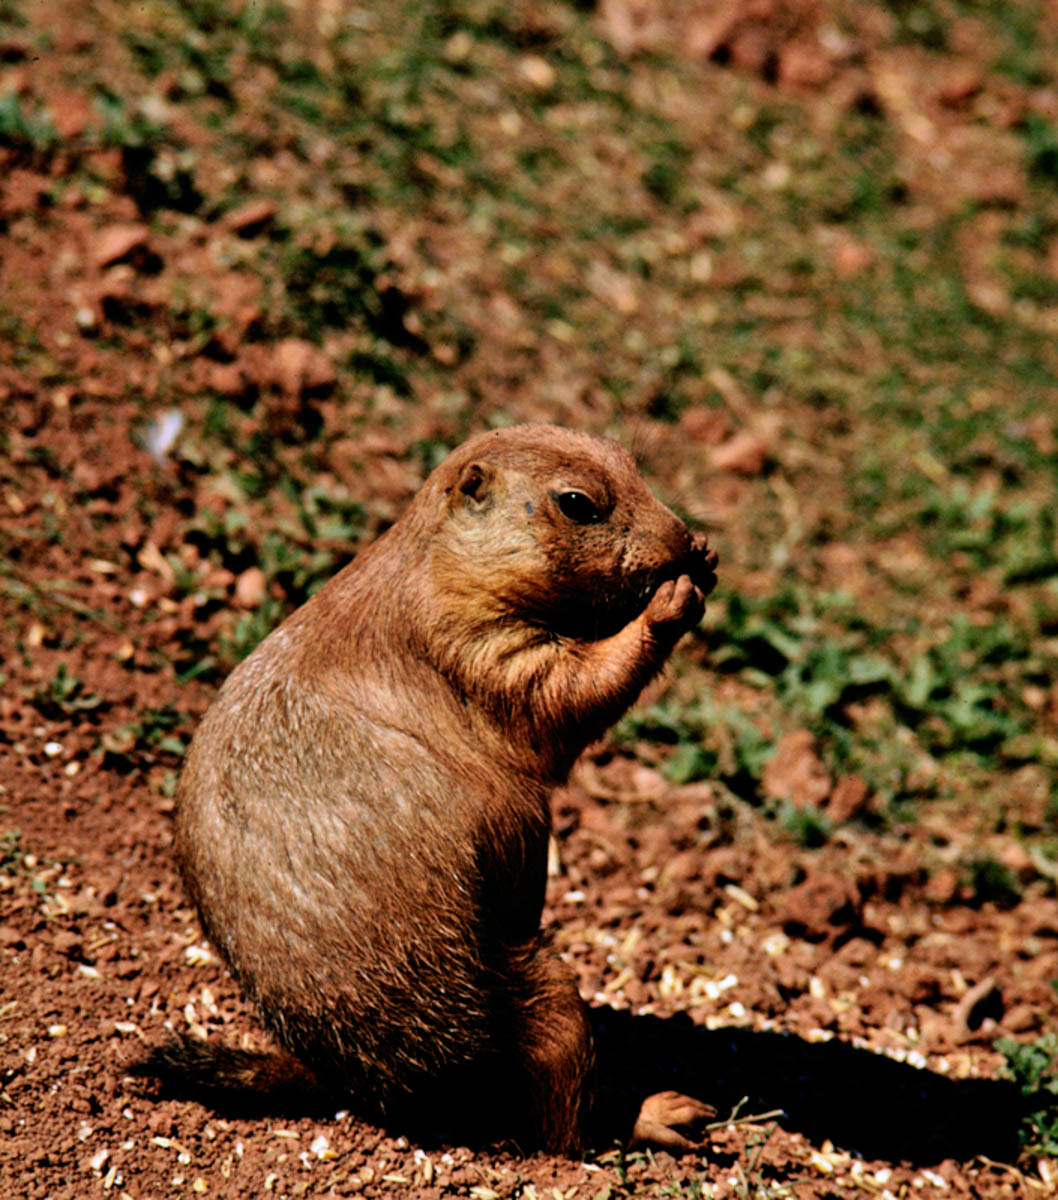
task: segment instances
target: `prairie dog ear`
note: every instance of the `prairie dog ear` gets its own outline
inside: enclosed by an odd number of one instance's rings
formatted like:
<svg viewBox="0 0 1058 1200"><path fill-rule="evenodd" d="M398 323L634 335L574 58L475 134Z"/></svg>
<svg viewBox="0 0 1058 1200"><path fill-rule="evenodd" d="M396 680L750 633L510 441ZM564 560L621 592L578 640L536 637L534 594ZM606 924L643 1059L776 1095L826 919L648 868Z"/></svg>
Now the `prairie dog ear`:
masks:
<svg viewBox="0 0 1058 1200"><path fill-rule="evenodd" d="M496 469L488 463L475 460L464 465L459 474L451 492L451 498L454 503L465 498L469 508L483 511L491 506L494 497L496 474Z"/></svg>

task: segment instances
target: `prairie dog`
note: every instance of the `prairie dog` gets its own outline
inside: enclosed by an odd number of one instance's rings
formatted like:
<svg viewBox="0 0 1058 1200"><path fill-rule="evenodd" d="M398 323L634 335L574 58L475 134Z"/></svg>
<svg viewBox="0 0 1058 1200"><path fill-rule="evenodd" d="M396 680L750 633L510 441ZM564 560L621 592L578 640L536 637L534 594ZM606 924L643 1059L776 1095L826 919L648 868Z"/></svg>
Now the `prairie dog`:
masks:
<svg viewBox="0 0 1058 1200"><path fill-rule="evenodd" d="M576 1153L591 1135L592 1047L586 1009L569 970L541 934L551 793L581 752L627 709L701 613L714 582L715 554L648 490L629 453L611 441L546 425L522 425L476 436L450 454L427 480L401 519L263 641L227 680L195 735L179 786L175 845L185 882L210 937L283 1049L276 1057L177 1043L154 1051L139 1070L165 1078L189 1067L207 1084L211 1076L266 1086L287 1071L381 1122L418 1121L561 1153ZM665 1092L645 1100L634 1136L675 1147L691 1145L674 1127L699 1121L712 1110L689 1098Z"/></svg>

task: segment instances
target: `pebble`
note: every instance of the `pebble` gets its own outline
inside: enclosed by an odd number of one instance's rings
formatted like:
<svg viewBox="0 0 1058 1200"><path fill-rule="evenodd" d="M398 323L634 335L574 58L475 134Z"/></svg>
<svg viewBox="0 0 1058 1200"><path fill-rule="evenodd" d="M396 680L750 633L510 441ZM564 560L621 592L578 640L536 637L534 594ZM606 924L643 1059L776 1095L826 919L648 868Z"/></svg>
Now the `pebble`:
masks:
<svg viewBox="0 0 1058 1200"><path fill-rule="evenodd" d="M149 232L145 225L134 224L132 225L112 225L100 231L93 244L90 257L97 267L106 268L125 260L137 253L147 250L149 242Z"/></svg>

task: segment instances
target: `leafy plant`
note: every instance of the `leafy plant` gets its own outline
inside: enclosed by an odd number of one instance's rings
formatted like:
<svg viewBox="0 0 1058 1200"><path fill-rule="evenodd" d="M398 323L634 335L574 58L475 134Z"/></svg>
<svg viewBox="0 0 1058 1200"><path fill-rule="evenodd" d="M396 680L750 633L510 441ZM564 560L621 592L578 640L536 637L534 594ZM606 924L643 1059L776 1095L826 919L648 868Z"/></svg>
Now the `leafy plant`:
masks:
<svg viewBox="0 0 1058 1200"><path fill-rule="evenodd" d="M38 157L52 149L59 139L49 116L41 111L32 112L25 109L21 98L17 91L12 90L0 95L0 146L6 146L16 152L29 157Z"/></svg>
<svg viewBox="0 0 1058 1200"><path fill-rule="evenodd" d="M830 823L824 814L813 806L796 806L785 801L780 809L779 824L804 849L815 849L825 844L830 835Z"/></svg>
<svg viewBox="0 0 1058 1200"><path fill-rule="evenodd" d="M1058 1034L1046 1033L1029 1042L1021 1043L1009 1038L997 1039L994 1048L1006 1059L1000 1075L1017 1084L1026 1103L1019 1134L1023 1146L1034 1153L1051 1155L1058 1154Z"/></svg>
<svg viewBox="0 0 1058 1200"><path fill-rule="evenodd" d="M12 829L0 830L0 874L11 875L16 874L21 865L23 854L21 847L22 832Z"/></svg>
<svg viewBox="0 0 1058 1200"><path fill-rule="evenodd" d="M1021 900L1021 890L1013 873L1006 865L989 856L975 858L970 867L970 880L975 902L979 904L990 902L1002 908L1012 908Z"/></svg>
<svg viewBox="0 0 1058 1200"><path fill-rule="evenodd" d="M411 310L411 300L393 280L383 240L375 230L365 229L326 249L296 248L285 255L282 265L286 283L288 305L298 330L310 337L318 337L323 329L346 329L351 323L360 322L378 336L393 345L419 350L427 348L420 337L410 331L405 322Z"/></svg>
<svg viewBox="0 0 1058 1200"><path fill-rule="evenodd" d="M123 724L105 732L100 739L105 754L104 763L108 768L124 773L153 764L160 757L182 757L186 749L185 741L176 731L187 724L187 715L170 705L148 709L136 720Z"/></svg>
<svg viewBox="0 0 1058 1200"><path fill-rule="evenodd" d="M751 800L758 799L759 780L764 764L773 752L772 739L745 713L735 705L719 705L706 696L682 707L670 699L630 713L615 728L613 736L619 741L646 741L674 747L662 766L662 773L673 783L680 785L700 779L718 779L738 795Z"/></svg>
<svg viewBox="0 0 1058 1200"><path fill-rule="evenodd" d="M241 616L236 621L229 632L219 638L219 648L222 658L229 664L235 664L248 656L279 622L284 613L283 603L273 597L267 597L260 606L251 612Z"/></svg>
<svg viewBox="0 0 1058 1200"><path fill-rule="evenodd" d="M32 703L44 717L55 719L72 716L77 713L96 710L106 706L106 701L96 693L87 691L82 680L73 674L65 662L60 662L52 678L35 693Z"/></svg>

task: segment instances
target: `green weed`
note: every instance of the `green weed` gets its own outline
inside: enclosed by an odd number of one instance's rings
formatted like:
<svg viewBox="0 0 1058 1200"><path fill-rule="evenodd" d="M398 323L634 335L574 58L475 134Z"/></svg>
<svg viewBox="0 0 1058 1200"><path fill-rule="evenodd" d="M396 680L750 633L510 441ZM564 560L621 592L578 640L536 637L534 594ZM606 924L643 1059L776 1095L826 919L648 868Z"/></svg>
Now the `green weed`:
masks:
<svg viewBox="0 0 1058 1200"><path fill-rule="evenodd" d="M989 856L975 858L970 867L970 884L976 904L990 903L1002 908L1011 908L1017 905L1021 898L1021 890L1012 871L1004 864Z"/></svg>
<svg viewBox="0 0 1058 1200"><path fill-rule="evenodd" d="M58 136L49 116L42 110L30 111L25 108L21 97L15 90L0 94L0 146L5 146L20 156L36 160L51 151L58 142Z"/></svg>
<svg viewBox="0 0 1058 1200"><path fill-rule="evenodd" d="M135 720L125 723L105 732L99 741L104 753L104 767L125 774L136 769L143 769L157 762L182 757L186 749L186 742L177 731L188 724L187 715L170 705L148 709Z"/></svg>
<svg viewBox="0 0 1058 1200"><path fill-rule="evenodd" d="M1006 1059L1000 1075L1017 1083L1026 1104L1019 1134L1023 1146L1031 1153L1053 1155L1058 1153L1058 1034L1046 1033L1029 1042L1021 1043L1009 1038L997 1039L995 1049Z"/></svg>
<svg viewBox="0 0 1058 1200"><path fill-rule="evenodd" d="M940 50L946 48L950 18L947 12L928 0L885 0L885 5L895 16L902 39L919 44L931 50Z"/></svg>
<svg viewBox="0 0 1058 1200"><path fill-rule="evenodd" d="M43 716L50 719L67 718L79 713L98 710L106 707L107 703L101 696L86 689L83 681L73 674L65 662L60 662L52 678L35 693L32 702Z"/></svg>
<svg viewBox="0 0 1058 1200"><path fill-rule="evenodd" d="M224 663L231 666L248 656L279 622L285 612L284 604L273 597L267 597L257 609L238 618L228 633L219 638L219 653Z"/></svg>
<svg viewBox="0 0 1058 1200"><path fill-rule="evenodd" d="M21 846L22 832L12 829L0 830L0 874L11 876L18 873L22 867L23 853Z"/></svg>
<svg viewBox="0 0 1058 1200"><path fill-rule="evenodd" d="M759 783L764 764L774 751L773 739L744 711L733 705L720 705L703 695L692 704L680 705L670 699L630 713L614 729L613 736L618 743L644 742L673 747L662 764L662 772L671 782L680 785L702 779L717 779L742 798L759 802Z"/></svg>
<svg viewBox="0 0 1058 1200"><path fill-rule="evenodd" d="M1024 131L1029 170L1034 179L1050 184L1058 184L1058 130L1051 121L1036 114L1030 114L1025 122Z"/></svg>
<svg viewBox="0 0 1058 1200"><path fill-rule="evenodd" d="M345 240L323 250L295 247L283 256L281 264L285 280L289 311L296 331L315 340L326 329L344 329L358 322L392 345L421 350L425 348L421 338L410 332L405 322L411 310L411 300L392 280L392 264L388 261L382 237L370 228L356 232L350 231Z"/></svg>
<svg viewBox="0 0 1058 1200"><path fill-rule="evenodd" d="M824 814L812 806L795 806L785 801L780 807L779 824L793 839L798 845L806 849L815 849L825 844L831 833L830 823Z"/></svg>

